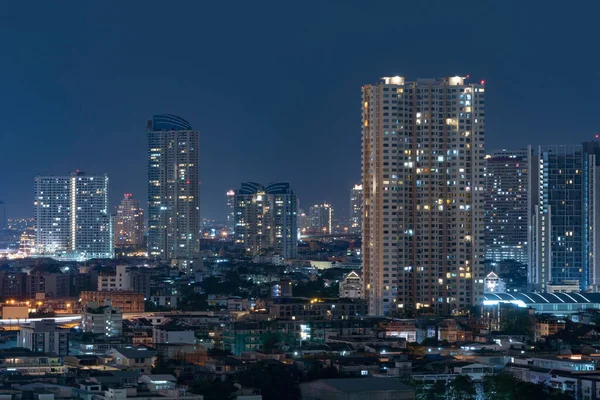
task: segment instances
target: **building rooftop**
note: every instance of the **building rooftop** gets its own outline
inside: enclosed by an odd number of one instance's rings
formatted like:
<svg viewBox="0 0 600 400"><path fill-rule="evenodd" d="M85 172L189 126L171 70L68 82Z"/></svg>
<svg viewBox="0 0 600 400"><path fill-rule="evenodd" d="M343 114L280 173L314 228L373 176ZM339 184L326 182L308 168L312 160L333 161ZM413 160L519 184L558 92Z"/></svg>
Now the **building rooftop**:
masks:
<svg viewBox="0 0 600 400"><path fill-rule="evenodd" d="M600 293L532 293L515 293L510 294L508 293L484 293L484 305L486 301L491 303L498 302L508 302L520 305L524 307L529 304L561 304L565 303L570 304L600 303Z"/></svg>
<svg viewBox="0 0 600 400"><path fill-rule="evenodd" d="M401 382L397 379L385 378L346 378L342 379L324 379L315 381L325 385L338 392L347 393L360 393L384 391L412 391L413 389L409 386Z"/></svg>

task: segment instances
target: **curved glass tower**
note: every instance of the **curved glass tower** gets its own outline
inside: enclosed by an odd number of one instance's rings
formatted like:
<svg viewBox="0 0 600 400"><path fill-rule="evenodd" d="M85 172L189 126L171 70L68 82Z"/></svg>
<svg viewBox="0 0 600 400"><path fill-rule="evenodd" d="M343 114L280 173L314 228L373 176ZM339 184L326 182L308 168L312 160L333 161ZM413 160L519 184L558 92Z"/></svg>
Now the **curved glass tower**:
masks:
<svg viewBox="0 0 600 400"><path fill-rule="evenodd" d="M199 132L193 130L190 124L182 118L168 114L154 115L152 120L148 121L147 129L149 150L148 177L148 256L165 260L196 258L199 248L199 232L200 228L199 203Z"/></svg>

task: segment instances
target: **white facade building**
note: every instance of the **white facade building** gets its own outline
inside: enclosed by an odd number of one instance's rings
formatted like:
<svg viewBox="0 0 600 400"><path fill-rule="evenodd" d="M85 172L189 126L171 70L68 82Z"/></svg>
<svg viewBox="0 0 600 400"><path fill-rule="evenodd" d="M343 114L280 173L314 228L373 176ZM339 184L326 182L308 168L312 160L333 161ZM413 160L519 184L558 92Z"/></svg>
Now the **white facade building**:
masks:
<svg viewBox="0 0 600 400"><path fill-rule="evenodd" d="M108 195L108 175L88 175L78 171L66 177L39 176L35 178L36 254L66 259L85 260L95 258L114 258L114 242L112 222L108 210L109 206Z"/></svg>
<svg viewBox="0 0 600 400"><path fill-rule="evenodd" d="M406 310L425 308L435 313L450 313L481 302L483 289L483 261L484 139L485 123L484 82L473 84L466 83L466 78L420 79L411 83L402 77L383 78L378 84L364 86L362 90L363 99L362 168L364 202L362 251L365 292L370 315L389 315Z"/></svg>
<svg viewBox="0 0 600 400"><path fill-rule="evenodd" d="M339 298L362 298L363 294L363 281L362 276L358 273L352 270L339 284Z"/></svg>
<svg viewBox="0 0 600 400"><path fill-rule="evenodd" d="M104 335L110 337L122 336L122 325L123 317L120 310L111 306L110 301L106 300L106 305L99 307L96 304L88 303L88 307L82 311L81 325L83 332L87 332L91 333Z"/></svg>

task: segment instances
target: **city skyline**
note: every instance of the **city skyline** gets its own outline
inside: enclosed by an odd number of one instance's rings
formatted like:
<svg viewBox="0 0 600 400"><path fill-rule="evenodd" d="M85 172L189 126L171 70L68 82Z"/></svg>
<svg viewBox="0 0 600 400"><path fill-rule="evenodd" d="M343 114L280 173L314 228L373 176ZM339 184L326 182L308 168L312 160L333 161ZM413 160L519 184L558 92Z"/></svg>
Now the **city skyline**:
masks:
<svg viewBox="0 0 600 400"><path fill-rule="evenodd" d="M360 177L360 137L355 112L361 84L375 77L392 75L441 77L451 73L481 77L491 89L486 148L524 148L530 144L562 145L587 140L599 129L594 119L558 120L547 115L574 114L593 115L596 55L586 50L585 41L572 39L593 37L591 14L577 15L577 25L569 21L575 10L562 10L560 16L570 28L567 35L559 35L550 24L541 23L536 5L524 4L513 14L510 7L479 4L469 9L446 5L394 4L382 8L347 1L343 7L323 3L321 15L298 9L300 18L313 25L307 36L296 23L284 24L269 14L242 4L243 14L254 18L235 17L233 22L246 32L242 41L237 31L220 27L221 19L212 20L197 29L192 22L199 13L221 14L223 5L191 5L192 11L178 4L165 9L149 2L143 9L130 4L123 5L120 15L97 20L89 15L105 15L99 6L83 4L63 12L44 4L19 40L6 42L5 51L8 61L0 69L9 79L2 106L2 147L15 149L0 159L0 199L6 202L9 217L30 217L34 213L31 198L33 177L78 169L108 174L111 179L111 213L125 192L140 199L146 199L145 142L144 120L157 111L183 115L201 134L201 217L221 220L227 211L221 195L242 181L253 180L263 182L290 181L303 208L327 199L341 215L347 215L347 192ZM413 42L401 51L389 51L396 35L379 35L379 28L392 30L394 13L399 12L419 15L424 12L439 21L420 38L429 44L442 35L477 50L477 57L466 58L446 46L437 55ZM27 14L20 4L10 4L5 11L1 29L7 38L24 29L17 16ZM591 80L574 81L565 89L571 101L555 104L549 94L555 82L574 76L591 76ZM146 30L146 21L160 17L178 29ZM464 18L479 35L465 35L451 25L456 18ZM154 56L156 47L171 47L171 54L185 55L174 60ZM251 89L262 81L278 82L267 95ZM365 44L378 55L376 63L355 51ZM549 45L567 44L564 57L556 58ZM367 13L374 14L359 32L352 27ZM30 162L21 168L13 168L27 148ZM544 47L533 46L530 38L547 37ZM324 94L318 97L308 89L318 82ZM542 10L546 17L559 17L558 10ZM407 31L419 26L418 20L405 22ZM239 57L252 60L240 72ZM219 61L203 62L206 54L214 54ZM335 26L326 23L332 16L341 17ZM514 106L516 101L528 104L527 111ZM219 40L211 40L213 30L223 34ZM307 153L314 159L323 163L307 163ZM325 162L329 173L322 173Z"/></svg>

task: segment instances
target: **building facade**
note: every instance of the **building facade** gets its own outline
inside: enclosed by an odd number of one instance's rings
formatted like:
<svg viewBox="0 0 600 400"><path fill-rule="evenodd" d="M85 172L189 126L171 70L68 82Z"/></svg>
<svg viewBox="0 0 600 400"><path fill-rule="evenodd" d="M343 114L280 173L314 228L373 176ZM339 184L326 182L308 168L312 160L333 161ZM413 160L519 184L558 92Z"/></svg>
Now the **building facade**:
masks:
<svg viewBox="0 0 600 400"><path fill-rule="evenodd" d="M35 178L35 194L34 211L36 230L36 252L40 254L49 255L67 252L70 250L71 236L71 203L70 196L71 194L69 177L47 176L39 176Z"/></svg>
<svg viewBox="0 0 600 400"><path fill-rule="evenodd" d="M295 259L297 255L297 199L289 183L283 182L272 183L266 186L252 182L243 182L235 197L235 240L237 244L243 246L249 254L256 255L263 251L270 251L287 259Z"/></svg>
<svg viewBox="0 0 600 400"><path fill-rule="evenodd" d="M84 308L81 313L81 327L84 333L85 332L102 335L109 337L120 337L123 332L123 317L120 310L111 306L111 301L107 300L105 305L98 307L98 305L94 303L88 304L88 307Z"/></svg>
<svg viewBox="0 0 600 400"><path fill-rule="evenodd" d="M325 203L325 204L311 206L309 210L310 226L310 230L314 233L320 233L329 234L333 233L333 207L330 205Z"/></svg>
<svg viewBox="0 0 600 400"><path fill-rule="evenodd" d="M350 196L350 228L352 233L360 234L362 231L363 200L363 189L361 184L357 184L351 189Z"/></svg>
<svg viewBox="0 0 600 400"><path fill-rule="evenodd" d="M468 84L466 78L420 79L412 83L399 76L383 79L378 84L363 86L362 172L364 201L362 253L363 263L364 294L371 315L391 315L403 311L424 308L429 312L449 314L481 302L483 288L483 261L484 139L485 121L484 84Z"/></svg>
<svg viewBox="0 0 600 400"><path fill-rule="evenodd" d="M229 234L233 234L235 229L235 196L236 194L234 190L231 189L226 192L226 205L227 209L226 220L226 224Z"/></svg>
<svg viewBox="0 0 600 400"><path fill-rule="evenodd" d="M547 291L547 284L560 284L564 281L578 280L582 292L600 285L600 266L598 260L600 238L597 232L600 227L597 212L600 199L599 189L600 177L600 142L586 142L581 145L561 146L539 146L534 161L536 165L536 174L531 174L529 187L531 192L537 194L532 203L529 225L530 229L529 271L528 276L530 288L534 290Z"/></svg>
<svg viewBox="0 0 600 400"><path fill-rule="evenodd" d="M134 199L132 194L125 194L118 207L114 219L114 232L115 234L114 243L116 247L129 246L144 246L144 213L140 206L139 200Z"/></svg>
<svg viewBox="0 0 600 400"><path fill-rule="evenodd" d="M150 257L166 260L181 259L193 259L199 250L200 219L199 214L199 132L193 130L188 122L177 116L164 114L153 116L152 120L148 121L147 130L149 150L148 177L148 253Z"/></svg>
<svg viewBox="0 0 600 400"><path fill-rule="evenodd" d="M41 352L54 353L60 356L68 355L69 341L69 329L59 327L54 320L49 319L33 322L29 324L20 326L18 336L18 346L28 349L35 352Z"/></svg>
<svg viewBox="0 0 600 400"><path fill-rule="evenodd" d="M528 150L502 150L493 152L486 157L485 190L485 251L486 259L498 262L510 259L526 264L528 253L527 247L528 233L528 193L530 154Z"/></svg>
<svg viewBox="0 0 600 400"><path fill-rule="evenodd" d="M112 223L108 210L109 205L108 196L108 175L89 175L78 171L67 177L58 177L38 176L35 180L36 254L61 258L85 260L95 258L114 258L114 249Z"/></svg>

